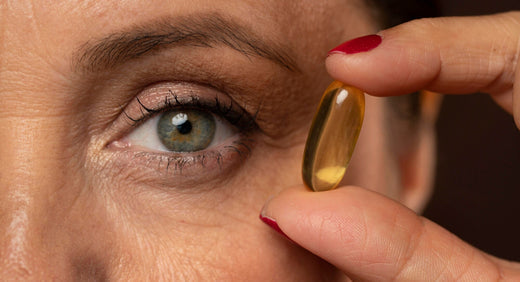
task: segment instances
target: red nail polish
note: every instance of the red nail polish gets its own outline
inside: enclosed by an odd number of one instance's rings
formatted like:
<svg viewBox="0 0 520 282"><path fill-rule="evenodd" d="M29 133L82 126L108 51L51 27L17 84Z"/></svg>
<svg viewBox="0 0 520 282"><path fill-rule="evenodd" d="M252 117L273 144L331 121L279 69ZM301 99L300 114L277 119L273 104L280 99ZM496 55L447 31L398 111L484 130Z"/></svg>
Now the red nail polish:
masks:
<svg viewBox="0 0 520 282"><path fill-rule="evenodd" d="M269 217L263 216L261 213L259 217L265 224L266 224L276 231L284 236L289 239L290 239L280 228L274 219L273 219Z"/></svg>
<svg viewBox="0 0 520 282"><path fill-rule="evenodd" d="M370 51L378 46L382 41L381 36L373 34L375 35L369 35L353 39L343 43L328 52L328 55L337 54L352 54Z"/></svg>

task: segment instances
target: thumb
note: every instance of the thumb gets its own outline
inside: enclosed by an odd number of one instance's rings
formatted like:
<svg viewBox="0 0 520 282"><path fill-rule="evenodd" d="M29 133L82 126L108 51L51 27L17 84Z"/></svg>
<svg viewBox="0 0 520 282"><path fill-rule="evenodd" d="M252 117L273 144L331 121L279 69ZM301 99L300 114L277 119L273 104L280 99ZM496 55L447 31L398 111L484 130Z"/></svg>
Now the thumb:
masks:
<svg viewBox="0 0 520 282"><path fill-rule="evenodd" d="M515 265L494 258L472 247L439 226L397 203L371 191L356 187L347 187L325 192L310 192L302 186L286 190L266 204L261 214L263 220L301 246L334 265L354 280L407 280L418 281L426 279L437 280L465 280L469 281L486 280L497 280L514 276L519 279L520 269Z"/></svg>
<svg viewBox="0 0 520 282"><path fill-rule="evenodd" d="M441 18L415 20L381 32L376 35L351 40L335 48L330 52L326 62L329 73L336 79L359 88L373 95L388 96L411 93L422 89L443 93L461 94L479 92L490 93L495 100L510 113L514 113L516 123L520 128L520 75L518 61L520 53L520 12L510 12L488 16Z"/></svg>

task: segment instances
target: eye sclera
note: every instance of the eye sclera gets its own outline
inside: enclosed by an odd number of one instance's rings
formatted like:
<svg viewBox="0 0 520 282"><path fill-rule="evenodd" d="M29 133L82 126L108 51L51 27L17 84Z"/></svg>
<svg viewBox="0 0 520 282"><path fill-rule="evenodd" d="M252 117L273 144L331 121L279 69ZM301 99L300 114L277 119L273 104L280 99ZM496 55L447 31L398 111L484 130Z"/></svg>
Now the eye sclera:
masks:
<svg viewBox="0 0 520 282"><path fill-rule="evenodd" d="M186 154L204 151L212 147L218 146L227 142L231 143L230 141L231 137L239 133L238 129L234 126L230 125L227 121L211 113L203 112L205 111L189 108L174 109L172 110L163 112L155 115L140 124L132 131L121 140L128 147L137 147L157 152L181 154ZM202 140L208 143L198 149L190 150L186 148L177 147L181 150L172 150L164 141L159 130L161 122L164 118L176 113L183 113L183 112L195 114L199 111L201 115L210 115L215 124L214 132L211 137L211 140ZM205 137L204 136L187 136L192 139L195 144L197 140L193 140L199 137ZM179 140L173 140L173 142L177 142L180 146Z"/></svg>

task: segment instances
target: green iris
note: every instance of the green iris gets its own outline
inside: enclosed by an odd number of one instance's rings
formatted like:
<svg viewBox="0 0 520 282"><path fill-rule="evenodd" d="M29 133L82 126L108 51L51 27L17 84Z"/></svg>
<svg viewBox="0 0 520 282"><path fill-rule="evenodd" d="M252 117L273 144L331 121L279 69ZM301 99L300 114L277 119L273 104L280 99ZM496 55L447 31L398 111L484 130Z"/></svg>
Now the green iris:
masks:
<svg viewBox="0 0 520 282"><path fill-rule="evenodd" d="M165 113L160 117L157 128L159 138L168 150L175 152L190 152L202 150L208 147L214 136L216 128L215 118L209 113L197 110L174 110Z"/></svg>

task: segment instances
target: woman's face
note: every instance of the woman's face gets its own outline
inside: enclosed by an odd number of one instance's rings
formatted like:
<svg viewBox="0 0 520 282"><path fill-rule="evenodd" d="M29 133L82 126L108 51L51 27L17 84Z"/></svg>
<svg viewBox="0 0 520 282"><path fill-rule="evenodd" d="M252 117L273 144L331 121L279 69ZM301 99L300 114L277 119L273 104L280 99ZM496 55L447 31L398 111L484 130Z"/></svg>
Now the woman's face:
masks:
<svg viewBox="0 0 520 282"><path fill-rule="evenodd" d="M361 3L346 0L328 1L135 1L3 1L0 7L0 252L2 277L71 279L170 280L329 280L337 275L334 268L266 227L257 217L265 200L285 188L302 183L300 168L306 133L321 94L331 80L325 71L324 62L327 51L344 40L376 31ZM387 152L381 99L367 98L367 113L361 139L345 183L362 185L400 199L399 185L394 174L397 168Z"/></svg>

